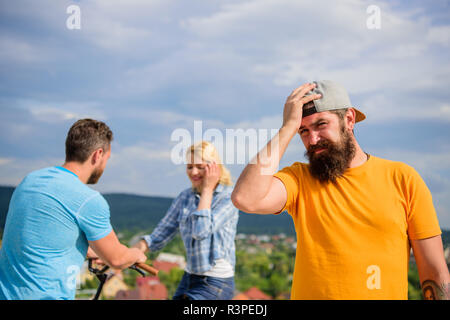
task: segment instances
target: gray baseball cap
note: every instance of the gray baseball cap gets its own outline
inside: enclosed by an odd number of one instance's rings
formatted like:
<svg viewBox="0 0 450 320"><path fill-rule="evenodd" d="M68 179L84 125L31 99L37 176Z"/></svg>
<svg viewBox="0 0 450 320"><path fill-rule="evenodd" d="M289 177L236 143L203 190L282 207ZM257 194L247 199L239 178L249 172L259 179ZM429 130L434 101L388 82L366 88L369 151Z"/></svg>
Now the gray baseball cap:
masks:
<svg viewBox="0 0 450 320"><path fill-rule="evenodd" d="M323 96L320 99L314 100L308 103L303 106L303 113L302 117L306 117L312 114L327 111L346 108L354 108L356 112L356 122L360 122L366 118L366 116L352 105L348 94L345 88L339 84L335 82L328 80L322 80L318 81L313 81L316 85L316 87L305 95L317 94L321 94Z"/></svg>

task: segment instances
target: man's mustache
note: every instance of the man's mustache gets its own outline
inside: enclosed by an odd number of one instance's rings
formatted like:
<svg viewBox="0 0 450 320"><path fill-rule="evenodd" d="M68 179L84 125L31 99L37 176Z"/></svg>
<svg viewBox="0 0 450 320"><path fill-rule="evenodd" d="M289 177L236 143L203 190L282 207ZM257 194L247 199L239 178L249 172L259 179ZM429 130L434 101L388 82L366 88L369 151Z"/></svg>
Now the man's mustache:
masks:
<svg viewBox="0 0 450 320"><path fill-rule="evenodd" d="M331 143L327 140L322 140L317 143L318 144L312 145L311 145L307 148L307 152L310 154L313 154L316 150L325 148L329 148L330 144Z"/></svg>

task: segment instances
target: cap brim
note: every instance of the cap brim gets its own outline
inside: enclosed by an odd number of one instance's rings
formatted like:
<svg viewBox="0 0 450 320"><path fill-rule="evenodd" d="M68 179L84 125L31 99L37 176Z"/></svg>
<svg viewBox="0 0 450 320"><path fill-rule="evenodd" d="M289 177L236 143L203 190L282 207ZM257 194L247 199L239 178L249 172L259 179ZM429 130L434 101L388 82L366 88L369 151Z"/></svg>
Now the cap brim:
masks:
<svg viewBox="0 0 450 320"><path fill-rule="evenodd" d="M356 113L356 117L355 122L359 122L364 120L366 117L362 112L357 109L353 107L354 108Z"/></svg>

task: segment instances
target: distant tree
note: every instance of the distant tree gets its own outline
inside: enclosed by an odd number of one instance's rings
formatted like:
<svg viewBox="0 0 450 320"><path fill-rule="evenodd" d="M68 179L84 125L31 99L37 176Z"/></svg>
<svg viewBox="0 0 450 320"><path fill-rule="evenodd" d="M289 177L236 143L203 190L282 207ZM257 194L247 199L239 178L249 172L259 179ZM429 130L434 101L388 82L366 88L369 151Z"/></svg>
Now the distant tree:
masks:
<svg viewBox="0 0 450 320"><path fill-rule="evenodd" d="M134 270L128 269L126 269L122 271L123 277L123 279L126 285L131 289L136 287L136 279L141 276L139 273Z"/></svg>
<svg viewBox="0 0 450 320"><path fill-rule="evenodd" d="M273 297L276 297L283 293L288 292L290 291L290 287L288 278L286 274L282 274L274 272L275 273L272 273L269 279L268 284L269 285L266 292Z"/></svg>
<svg viewBox="0 0 450 320"><path fill-rule="evenodd" d="M97 289L99 284L99 280L95 277L91 279L87 279L80 287L81 290L88 289Z"/></svg>
<svg viewBox="0 0 450 320"><path fill-rule="evenodd" d="M160 279L161 283L163 283L166 287L168 291L168 295L170 299L174 294L179 284L184 273L184 270L175 267L171 269L169 273L162 271L160 271L158 275Z"/></svg>
<svg viewBox="0 0 450 320"><path fill-rule="evenodd" d="M421 300L423 299L418 272L417 267L414 263L410 263L408 275L408 299L411 300Z"/></svg>

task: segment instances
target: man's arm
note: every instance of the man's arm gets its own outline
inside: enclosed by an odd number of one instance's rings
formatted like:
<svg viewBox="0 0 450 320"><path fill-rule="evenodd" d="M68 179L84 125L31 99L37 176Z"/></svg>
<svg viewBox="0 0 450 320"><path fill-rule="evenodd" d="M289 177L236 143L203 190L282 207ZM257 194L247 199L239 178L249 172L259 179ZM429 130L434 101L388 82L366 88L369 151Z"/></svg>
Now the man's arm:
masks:
<svg viewBox="0 0 450 320"><path fill-rule="evenodd" d="M426 300L449 300L449 290L450 280L449 271L445 261L441 236L436 236L431 238L416 240L411 240L411 243L418 269L420 281L422 288L423 295Z"/></svg>
<svg viewBox="0 0 450 320"><path fill-rule="evenodd" d="M314 88L315 84L304 84L293 91L288 98L284 107L283 118L283 125L277 134L257 155L255 159L252 163L248 164L241 174L236 184L231 197L233 204L239 209L245 212L266 214L279 212L284 206L287 200L287 193L284 184L277 178L272 175L276 173L280 161L286 150L290 141L298 131L301 125L303 105L322 96L318 95L311 95L305 96L305 94Z"/></svg>
<svg viewBox="0 0 450 320"><path fill-rule="evenodd" d="M103 238L95 241L89 241L89 246L93 249L100 259L111 267L115 269L124 269L136 263L145 263L147 258L144 253L140 250L136 248L129 248L124 245L120 243L114 231L111 231L110 234Z"/></svg>
<svg viewBox="0 0 450 320"><path fill-rule="evenodd" d="M281 158L285 151L289 142L295 134L295 129L281 128L275 137L257 154L256 163L250 163L245 167L236 183L232 194L231 199L235 207L247 213L253 213L268 214L278 212L283 208L287 200L287 192L283 183L277 178L273 176L277 169Z"/></svg>

